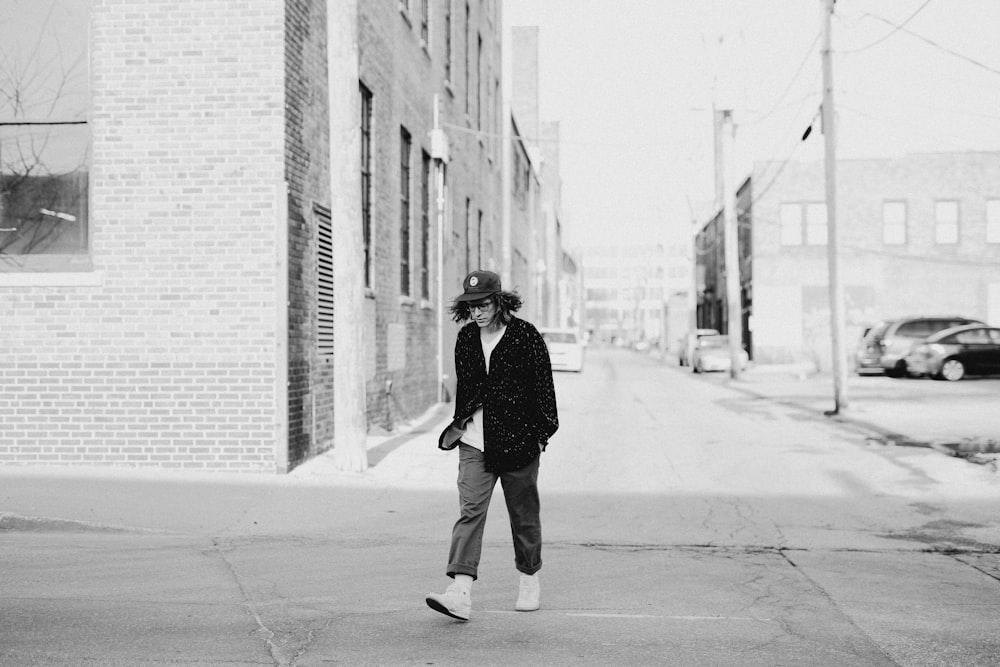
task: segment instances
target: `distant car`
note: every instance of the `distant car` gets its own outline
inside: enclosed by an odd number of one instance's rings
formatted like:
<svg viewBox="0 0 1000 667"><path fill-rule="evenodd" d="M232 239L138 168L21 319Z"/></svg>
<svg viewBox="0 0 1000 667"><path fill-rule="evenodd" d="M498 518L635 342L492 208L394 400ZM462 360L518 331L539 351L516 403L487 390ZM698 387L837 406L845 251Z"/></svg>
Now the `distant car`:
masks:
<svg viewBox="0 0 1000 667"><path fill-rule="evenodd" d="M880 368L889 377L904 377L909 373L906 357L917 346L933 334L946 329L967 324L986 325L981 321L959 316L927 316L925 317L907 317L881 323L870 331L863 341L865 348L864 356L859 358L858 371L861 372L863 368ZM872 360L876 354L878 358L877 366L873 365Z"/></svg>
<svg viewBox="0 0 1000 667"><path fill-rule="evenodd" d="M906 361L909 372L913 374L930 376L939 379L957 381L968 375L1000 375L1000 329L981 325L965 325L944 330L930 336L924 343L920 344L907 356Z"/></svg>
<svg viewBox="0 0 1000 667"><path fill-rule="evenodd" d="M699 338L691 358L690 364L694 373L714 371L727 371L731 369L731 357L729 347L729 335L707 335ZM745 370L749 362L747 351L740 349L740 369Z"/></svg>
<svg viewBox="0 0 1000 667"><path fill-rule="evenodd" d="M681 346L678 355L678 362L681 367L689 365L695 348L699 339L704 336L720 335L718 330L709 328L702 328L689 331L681 340Z"/></svg>
<svg viewBox="0 0 1000 667"><path fill-rule="evenodd" d="M548 347L552 369L579 372L583 370L585 355L585 344L576 329L538 328Z"/></svg>
<svg viewBox="0 0 1000 667"><path fill-rule="evenodd" d="M881 364L882 351L881 346L881 340L892 321L881 321L866 329L859 341L855 353L855 369L858 375L865 375L873 373L883 374L884 370Z"/></svg>

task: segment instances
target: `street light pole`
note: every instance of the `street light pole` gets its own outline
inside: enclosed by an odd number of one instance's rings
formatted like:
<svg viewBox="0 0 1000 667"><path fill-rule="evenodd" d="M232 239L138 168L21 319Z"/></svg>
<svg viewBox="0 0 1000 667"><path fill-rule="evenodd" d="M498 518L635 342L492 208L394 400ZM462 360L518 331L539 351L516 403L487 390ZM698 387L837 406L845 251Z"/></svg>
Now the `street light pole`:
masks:
<svg viewBox="0 0 1000 667"><path fill-rule="evenodd" d="M832 18L835 0L823 0L823 47L821 52L823 76L822 124L825 150L825 195L827 211L827 225L828 241L827 246L831 335L832 343L832 368L834 383L834 408L825 414L835 415L848 406L846 387L846 368L843 344L845 332L843 287L839 276L838 235L836 197L836 145L832 61Z"/></svg>

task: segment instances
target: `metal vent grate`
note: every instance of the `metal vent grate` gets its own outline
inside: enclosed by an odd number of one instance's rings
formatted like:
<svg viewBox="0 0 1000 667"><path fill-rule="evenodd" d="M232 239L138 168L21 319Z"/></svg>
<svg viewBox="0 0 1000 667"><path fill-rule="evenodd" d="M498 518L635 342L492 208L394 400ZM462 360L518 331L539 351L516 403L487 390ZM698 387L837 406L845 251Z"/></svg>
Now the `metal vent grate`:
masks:
<svg viewBox="0 0 1000 667"><path fill-rule="evenodd" d="M318 204L314 204L313 209L317 222L317 300L316 339L317 353L321 356L332 356L334 349L334 292L333 261L333 238L331 210Z"/></svg>

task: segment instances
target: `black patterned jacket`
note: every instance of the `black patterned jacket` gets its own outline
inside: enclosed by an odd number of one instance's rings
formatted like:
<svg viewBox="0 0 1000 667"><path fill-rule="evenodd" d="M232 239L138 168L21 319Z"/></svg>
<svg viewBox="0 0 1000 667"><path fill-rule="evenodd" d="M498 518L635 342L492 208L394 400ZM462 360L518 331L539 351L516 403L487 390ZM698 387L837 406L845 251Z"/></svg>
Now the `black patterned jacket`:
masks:
<svg viewBox="0 0 1000 667"><path fill-rule="evenodd" d="M557 407L549 355L545 342L535 326L514 316L491 355L490 370L487 374L478 325L472 321L459 331L455 348L457 384L454 418L438 440L440 449L451 449L456 446L466 423L479 408L485 405L484 450L487 471L495 473L514 471L531 463L545 448L548 440L558 429Z"/></svg>

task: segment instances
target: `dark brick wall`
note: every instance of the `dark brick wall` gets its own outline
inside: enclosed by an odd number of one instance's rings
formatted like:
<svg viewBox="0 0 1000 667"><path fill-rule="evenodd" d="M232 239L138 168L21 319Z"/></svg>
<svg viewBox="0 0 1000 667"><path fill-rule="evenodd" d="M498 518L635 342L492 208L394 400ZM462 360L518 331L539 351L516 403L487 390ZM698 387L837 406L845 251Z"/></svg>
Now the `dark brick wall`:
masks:
<svg viewBox="0 0 1000 667"><path fill-rule="evenodd" d="M285 160L288 189L289 389L289 463L290 467L332 446L333 399L332 394L332 358L318 356L316 349L316 273L317 216L313 209L315 204L328 208L330 204L326 59L325 3L321 0L287 0L286 5L286 91Z"/></svg>

